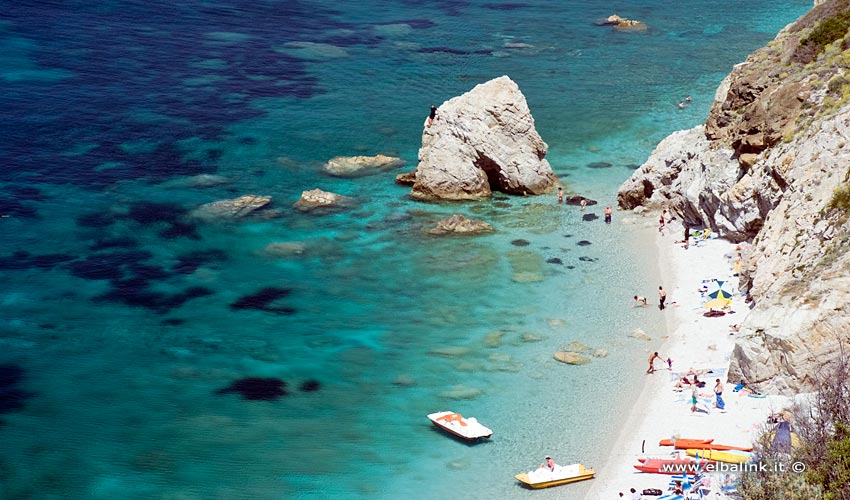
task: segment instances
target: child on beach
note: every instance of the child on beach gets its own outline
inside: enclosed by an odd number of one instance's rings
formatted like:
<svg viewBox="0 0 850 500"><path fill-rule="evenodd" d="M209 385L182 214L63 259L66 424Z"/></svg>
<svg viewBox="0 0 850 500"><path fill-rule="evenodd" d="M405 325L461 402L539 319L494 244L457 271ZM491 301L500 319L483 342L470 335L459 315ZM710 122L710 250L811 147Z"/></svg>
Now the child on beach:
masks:
<svg viewBox="0 0 850 500"><path fill-rule="evenodd" d="M633 296L635 302L634 306L636 307L640 305L640 306L645 307L647 306L647 298L642 296L635 295L634 298Z"/></svg>

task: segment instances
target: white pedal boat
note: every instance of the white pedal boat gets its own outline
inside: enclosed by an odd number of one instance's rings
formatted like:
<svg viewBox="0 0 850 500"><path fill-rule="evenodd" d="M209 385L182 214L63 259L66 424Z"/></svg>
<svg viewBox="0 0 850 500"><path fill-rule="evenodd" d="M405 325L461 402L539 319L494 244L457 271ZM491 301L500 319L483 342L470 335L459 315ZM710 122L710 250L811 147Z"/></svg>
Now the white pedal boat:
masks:
<svg viewBox="0 0 850 500"><path fill-rule="evenodd" d="M438 427L451 434L468 441L474 441L480 438L489 438L494 434L492 430L479 423L474 417L464 418L461 414L449 411L434 412L427 417Z"/></svg>

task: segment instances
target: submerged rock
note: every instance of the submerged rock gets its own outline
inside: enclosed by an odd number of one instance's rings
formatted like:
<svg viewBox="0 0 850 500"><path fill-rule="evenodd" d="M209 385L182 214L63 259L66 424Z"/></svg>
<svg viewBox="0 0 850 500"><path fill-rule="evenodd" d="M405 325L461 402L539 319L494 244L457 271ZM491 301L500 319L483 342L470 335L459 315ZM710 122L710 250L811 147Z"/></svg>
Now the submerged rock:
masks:
<svg viewBox="0 0 850 500"><path fill-rule="evenodd" d="M263 250L264 253L273 257L291 257L300 256L304 254L306 250L306 245L302 242L274 242L267 245Z"/></svg>
<svg viewBox="0 0 850 500"><path fill-rule="evenodd" d="M564 351L559 351L554 354L554 358L558 361L566 364L577 365L582 365L590 363L590 359L579 354L574 352Z"/></svg>
<svg viewBox="0 0 850 500"><path fill-rule="evenodd" d="M438 235L442 235L451 233L456 234L475 234L492 231L493 227L488 223L469 219L459 214L455 214L450 217L439 221L436 226L428 231L429 234Z"/></svg>
<svg viewBox="0 0 850 500"><path fill-rule="evenodd" d="M542 335L531 333L525 333L520 336L520 341L524 343L528 343L539 342L545 339Z"/></svg>
<svg viewBox="0 0 850 500"><path fill-rule="evenodd" d="M454 385L451 389L440 394L441 397L456 400L467 400L474 399L483 394L483 390L463 385Z"/></svg>
<svg viewBox="0 0 850 500"><path fill-rule="evenodd" d="M371 175L394 169L400 166L404 165L405 161L400 158L387 156L381 154L374 156L335 157L329 160L324 167L324 172L332 176L350 178Z"/></svg>
<svg viewBox="0 0 850 500"><path fill-rule="evenodd" d="M460 357L465 356L471 353L472 349L468 347L458 346L452 346L448 347L445 347L433 349L428 354L450 357Z"/></svg>
<svg viewBox="0 0 850 500"><path fill-rule="evenodd" d="M424 128L422 142L412 195L420 200L471 200L490 196L494 190L517 195L541 194L549 191L559 182L545 158L548 147L534 128L534 122L524 96L510 78L504 76L479 85L464 95L451 99L440 106L432 123Z"/></svg>
<svg viewBox="0 0 850 500"><path fill-rule="evenodd" d="M628 336L639 340L650 341L653 339L641 329L635 329L635 330L631 332Z"/></svg>
<svg viewBox="0 0 850 500"><path fill-rule="evenodd" d="M270 196L250 195L244 195L237 198L221 200L203 205L196 209L190 214L194 217L206 220L223 219L235 219L246 216L264 207L270 203L272 198Z"/></svg>
<svg viewBox="0 0 850 500"><path fill-rule="evenodd" d="M592 206L597 204L598 202L594 200L578 195L573 195L575 196L570 196L565 198L565 204L572 206L580 206L583 199L585 202L586 206Z"/></svg>

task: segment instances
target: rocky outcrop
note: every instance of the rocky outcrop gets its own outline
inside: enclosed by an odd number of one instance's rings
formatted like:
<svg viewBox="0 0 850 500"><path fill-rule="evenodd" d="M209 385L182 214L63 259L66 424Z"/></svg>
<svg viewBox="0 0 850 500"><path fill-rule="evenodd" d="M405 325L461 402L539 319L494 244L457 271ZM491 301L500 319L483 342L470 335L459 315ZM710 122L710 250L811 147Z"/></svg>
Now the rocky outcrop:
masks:
<svg viewBox="0 0 850 500"><path fill-rule="evenodd" d="M381 154L375 156L336 157L329 160L324 167L324 172L332 176L349 178L367 176L394 169L400 166L404 165L405 161L400 158L386 156Z"/></svg>
<svg viewBox="0 0 850 500"><path fill-rule="evenodd" d="M476 234L493 231L493 227L488 223L469 219L459 214L455 214L450 217L439 221L436 226L428 231L429 234L437 235L452 234Z"/></svg>
<svg viewBox="0 0 850 500"><path fill-rule="evenodd" d="M196 209L191 214L193 217L206 220L225 219L234 219L246 216L258 210L267 206L271 201L271 196L249 195L244 195L234 199L221 200L203 205Z"/></svg>
<svg viewBox="0 0 850 500"><path fill-rule="evenodd" d="M600 20L596 22L597 25L606 26L612 26L616 29L625 30L642 31L647 29L648 27L644 22L640 21L623 18L616 14L614 14L606 18Z"/></svg>
<svg viewBox="0 0 850 500"><path fill-rule="evenodd" d="M737 65L720 86L705 126L675 133L660 143L647 162L621 187L617 198L622 209L642 205L654 208L665 206L691 224L704 224L728 239L752 241L740 285L750 295L752 310L743 323L730 366L729 381L743 379L767 392L791 393L811 389L810 378L824 362L836 356L842 343L850 341L850 226L850 105L844 97L848 71L842 62L850 59L850 45L832 46L813 54L807 37L821 24L850 5L848 0L826 0L794 24L785 28L770 45L753 53L744 64Z"/></svg>
<svg viewBox="0 0 850 500"><path fill-rule="evenodd" d="M396 175L395 180L397 184L404 185L413 186L415 182L416 177L415 176L415 171L404 173Z"/></svg>
<svg viewBox="0 0 850 500"><path fill-rule="evenodd" d="M516 84L507 75L477 86L468 93L445 102L438 109L435 120L424 128L422 142L412 195L419 200L472 200L490 196L493 190L518 195L541 194L549 191L559 183L545 157L548 147L534 128L534 121L523 95Z"/></svg>
<svg viewBox="0 0 850 500"><path fill-rule="evenodd" d="M325 191L318 189L303 191L300 199L292 205L297 210L304 212L323 211L346 207L352 205L352 199L335 193Z"/></svg>

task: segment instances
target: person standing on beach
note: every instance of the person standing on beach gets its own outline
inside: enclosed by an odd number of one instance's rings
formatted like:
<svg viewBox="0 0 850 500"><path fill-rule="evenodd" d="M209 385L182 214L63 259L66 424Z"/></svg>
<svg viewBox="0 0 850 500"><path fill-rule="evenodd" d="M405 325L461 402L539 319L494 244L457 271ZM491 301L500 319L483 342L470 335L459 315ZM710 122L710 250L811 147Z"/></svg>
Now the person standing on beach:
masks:
<svg viewBox="0 0 850 500"><path fill-rule="evenodd" d="M665 226L665 221L666 209L663 209L660 215L659 220L659 232L663 234L663 230Z"/></svg>
<svg viewBox="0 0 850 500"><path fill-rule="evenodd" d="M714 392L716 397L716 402L715 404L718 409L723 410L725 407L725 403L722 398L723 386L720 379L716 379L716 384L714 388Z"/></svg>
<svg viewBox="0 0 850 500"><path fill-rule="evenodd" d="M690 228L689 224L686 221L684 224L684 248L687 249L689 248L689 244Z"/></svg>
<svg viewBox="0 0 850 500"><path fill-rule="evenodd" d="M427 127L430 127L433 121L436 117L437 108L432 104L430 108L430 114L427 120Z"/></svg>
<svg viewBox="0 0 850 500"><path fill-rule="evenodd" d="M648 363L649 361L649 367L647 371L646 372L647 374L651 374L655 372L654 363L654 359L658 359L663 361L658 352L654 352L649 358Z"/></svg>
<svg viewBox="0 0 850 500"><path fill-rule="evenodd" d="M606 223L610 224L612 220L612 210L610 206L607 206L605 210L604 211L604 219Z"/></svg>
<svg viewBox="0 0 850 500"><path fill-rule="evenodd" d="M733 276L737 277L738 276L740 275L742 268L742 253L738 252L734 262L733 271Z"/></svg>
<svg viewBox="0 0 850 500"><path fill-rule="evenodd" d="M563 191L562 187L558 187L557 193L558 199L558 204L563 203Z"/></svg>
<svg viewBox="0 0 850 500"><path fill-rule="evenodd" d="M692 413L696 412L696 407L698 399L698 389L697 384L693 384L692 387L691 403L692 403L691 411Z"/></svg>
<svg viewBox="0 0 850 500"><path fill-rule="evenodd" d="M659 286L659 309L664 311L665 307L666 293L663 289L662 286Z"/></svg>

